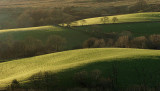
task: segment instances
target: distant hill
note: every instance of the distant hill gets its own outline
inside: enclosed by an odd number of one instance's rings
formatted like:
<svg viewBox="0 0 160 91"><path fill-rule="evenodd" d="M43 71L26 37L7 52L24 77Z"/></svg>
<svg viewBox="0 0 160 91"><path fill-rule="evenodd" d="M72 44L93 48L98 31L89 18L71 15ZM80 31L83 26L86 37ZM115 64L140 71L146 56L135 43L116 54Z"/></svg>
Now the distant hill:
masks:
<svg viewBox="0 0 160 91"><path fill-rule="evenodd" d="M0 0L0 8L18 7L42 7L43 5L43 8L48 7L58 7L73 6L79 6L86 7L91 6L89 7L94 7L95 5L100 7L101 6L114 6L127 5L131 5L136 2L134 1L136 0ZM160 0L147 0L148 3L153 4L157 4L159 3L158 1ZM98 2L99 4L96 3Z"/></svg>

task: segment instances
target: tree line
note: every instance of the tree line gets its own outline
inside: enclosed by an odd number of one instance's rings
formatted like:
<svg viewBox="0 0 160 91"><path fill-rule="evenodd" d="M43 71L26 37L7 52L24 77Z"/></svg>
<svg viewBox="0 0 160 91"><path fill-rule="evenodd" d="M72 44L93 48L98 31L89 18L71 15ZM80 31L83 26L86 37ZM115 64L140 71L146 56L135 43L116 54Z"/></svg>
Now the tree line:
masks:
<svg viewBox="0 0 160 91"><path fill-rule="evenodd" d="M147 37L145 36L134 37L127 34L128 35L121 35L117 37L110 38L106 37L108 38L98 38L94 37L90 38L83 43L83 48L96 48L111 47L127 48L133 48L148 49L154 49L159 50L160 48L160 35L156 34L151 35Z"/></svg>
<svg viewBox="0 0 160 91"><path fill-rule="evenodd" d="M60 36L56 35L51 35L53 36L49 36L45 42L41 40L31 37L28 37L24 40L20 40L18 41L12 40L12 37L9 37L5 40L7 41L0 42L0 49L1 47L0 53L0 57L1 55L0 59L5 60L15 59L29 57L45 54L50 53L61 51L65 49L66 39Z"/></svg>
<svg viewBox="0 0 160 91"><path fill-rule="evenodd" d="M60 36L56 35L51 35L53 36L49 36L46 41L44 41L31 37L29 37L24 40L22 40L16 41L11 39L13 38L9 37L5 40L7 41L0 42L0 46L1 48L0 52L1 60L6 60L22 58L29 57L46 54L48 53L52 53L66 50L66 43L67 43L66 39ZM78 49L87 48L104 48L108 47L123 48L130 48L149 49L154 49L159 50L160 48L160 35L156 34L155 34L148 36L144 36L134 37L129 34L131 33L121 33L121 35L114 34L106 35L105 36L107 37L104 37L104 35L101 35L101 37L92 37L86 40L80 45L79 44ZM73 48L71 49L77 49L77 47Z"/></svg>

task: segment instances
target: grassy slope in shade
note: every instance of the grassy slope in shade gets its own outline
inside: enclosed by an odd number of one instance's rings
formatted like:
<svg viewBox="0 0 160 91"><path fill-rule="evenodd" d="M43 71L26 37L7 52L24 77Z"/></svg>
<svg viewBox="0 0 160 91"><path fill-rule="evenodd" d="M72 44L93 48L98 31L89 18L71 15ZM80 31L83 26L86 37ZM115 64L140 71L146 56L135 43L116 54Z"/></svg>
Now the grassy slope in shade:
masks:
<svg viewBox="0 0 160 91"><path fill-rule="evenodd" d="M17 79L20 81L24 80L38 72L42 71L49 71L57 73L62 71L66 74L61 74L58 76L63 78L60 78L64 81L63 83L67 82L68 86L71 82L71 74L73 74L73 70L79 67L82 67L82 69L97 69L97 68L103 71L105 71L105 75L110 73L109 69L111 69L111 64L110 66L109 62L112 62L112 60L119 60L118 66L121 70L119 71L120 75L117 75L120 77L118 77L120 84L126 84L122 82L126 80L129 82L132 82L132 84L136 83L136 79L138 82L136 75L135 70L134 72L135 67L138 68L144 69L148 69L145 74L150 74L151 71L153 76L157 76L158 73L155 72L159 72L160 66L159 68L160 63L159 59L160 59L158 56L160 56L160 51L158 50L152 50L138 49L108 48L101 48L99 49L86 49L67 51L44 55L35 57L27 58L1 63L0 64L0 74L4 75L0 75L0 87L2 87L13 80L13 79ZM133 61L133 59L138 59L134 62L132 63L128 63ZM73 69L68 72L67 73L67 69L71 68ZM141 60L141 59L145 58L147 59ZM156 79L153 80L157 80L157 77ZM149 61L151 62L146 62Z"/></svg>
<svg viewBox="0 0 160 91"><path fill-rule="evenodd" d="M109 20L110 21L105 23L113 23L112 19L113 17L117 17L118 18L118 22L115 23L119 23L134 22L140 22L155 21L160 21L160 12L148 12L146 13L141 13L127 14L122 15L108 16ZM96 17L94 18L83 19L86 21L83 25L82 22L83 20L76 21L70 24L73 26L89 25L103 24L101 21L102 17Z"/></svg>
<svg viewBox="0 0 160 91"><path fill-rule="evenodd" d="M60 27L52 26L43 26L41 27L36 27L26 28L12 29L0 30L0 41L4 41L7 40L8 37L10 37L14 40L23 40L27 38L27 37L31 37L42 40L43 41L44 41L51 35L59 35L65 38L66 38L67 42L67 46L66 49L72 49L74 47L78 47L76 46L82 45L83 42L90 37L90 36L80 31L76 31Z"/></svg>
<svg viewBox="0 0 160 91"><path fill-rule="evenodd" d="M114 24L109 24L105 25L105 24L100 25L96 25L84 26L75 27L75 29L82 30L90 30L88 31L98 30L99 32L108 33L112 32L116 32L120 33L125 31L129 31L135 36L142 36L154 34L160 34L160 22L144 22L142 23L130 23Z"/></svg>

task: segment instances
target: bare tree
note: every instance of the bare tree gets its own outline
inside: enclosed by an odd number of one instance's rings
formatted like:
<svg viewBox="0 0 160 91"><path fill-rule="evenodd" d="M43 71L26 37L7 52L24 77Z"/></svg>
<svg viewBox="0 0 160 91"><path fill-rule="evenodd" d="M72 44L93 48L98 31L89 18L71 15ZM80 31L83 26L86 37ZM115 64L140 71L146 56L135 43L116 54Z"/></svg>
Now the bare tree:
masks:
<svg viewBox="0 0 160 91"><path fill-rule="evenodd" d="M132 40L131 41L131 47L136 48L147 48L147 38L144 36L139 36L141 37L137 37Z"/></svg>
<svg viewBox="0 0 160 91"><path fill-rule="evenodd" d="M65 38L62 37L57 35L52 35L51 37L50 35L47 41L47 44L48 50L52 52L53 50L53 52L60 51L64 48L64 45L66 42Z"/></svg>
<svg viewBox="0 0 160 91"><path fill-rule="evenodd" d="M117 17L113 17L112 20L113 24L114 23L118 22L118 18Z"/></svg>
<svg viewBox="0 0 160 91"><path fill-rule="evenodd" d="M129 36L120 36L116 42L115 44L117 47L128 48L129 46Z"/></svg>
<svg viewBox="0 0 160 91"><path fill-rule="evenodd" d="M105 16L101 18L101 22L104 24L106 24L108 22L109 24L109 17Z"/></svg>
<svg viewBox="0 0 160 91"><path fill-rule="evenodd" d="M153 34L155 35L151 35L149 38L149 39L151 43L151 48L156 49L160 49L160 35L159 35Z"/></svg>

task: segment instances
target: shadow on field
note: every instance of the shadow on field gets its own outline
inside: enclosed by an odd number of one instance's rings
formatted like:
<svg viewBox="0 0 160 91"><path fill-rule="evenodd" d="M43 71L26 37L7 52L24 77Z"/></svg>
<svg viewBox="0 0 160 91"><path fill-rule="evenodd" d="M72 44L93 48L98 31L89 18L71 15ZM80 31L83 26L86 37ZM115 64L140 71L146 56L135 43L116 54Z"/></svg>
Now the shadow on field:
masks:
<svg viewBox="0 0 160 91"><path fill-rule="evenodd" d="M56 89L56 90L61 91L108 91L159 91L160 89L160 84L159 86L160 78L160 57L145 57L143 58L134 58L120 59L103 62L101 61L85 65L72 69L68 69L58 73L54 74L47 72L41 73L43 72L38 73L34 75L30 78L30 82L23 84L18 85L17 88L26 88L41 89L45 89L45 91L52 91ZM16 85L15 84L11 85L16 87ZM70 90L65 90L68 89ZM95 90L90 90L93 89ZM105 90L108 89L110 90Z"/></svg>

